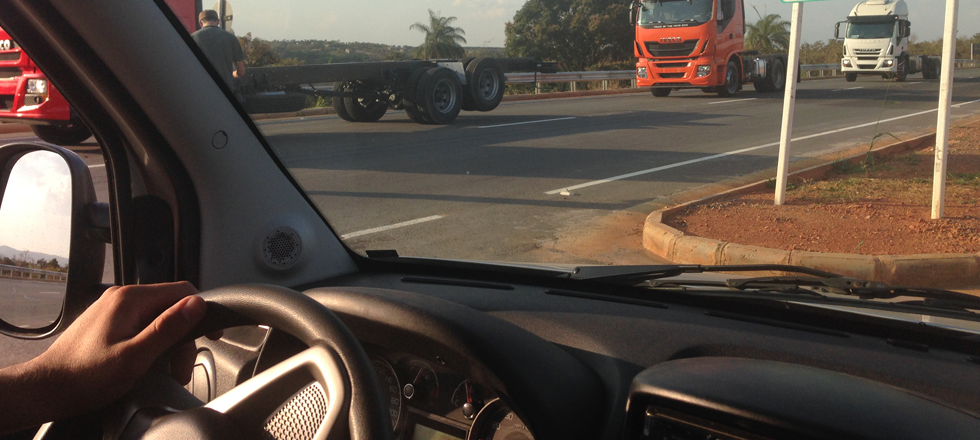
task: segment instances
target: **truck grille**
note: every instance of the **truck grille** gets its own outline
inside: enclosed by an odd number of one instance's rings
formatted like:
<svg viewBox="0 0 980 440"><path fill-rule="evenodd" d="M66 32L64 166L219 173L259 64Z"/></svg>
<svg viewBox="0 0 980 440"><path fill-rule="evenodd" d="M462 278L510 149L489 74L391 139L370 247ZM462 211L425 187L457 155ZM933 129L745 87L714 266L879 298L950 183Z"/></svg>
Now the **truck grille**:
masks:
<svg viewBox="0 0 980 440"><path fill-rule="evenodd" d="M0 53L0 61L16 61L20 59L21 53L19 52L6 52L4 53Z"/></svg>
<svg viewBox="0 0 980 440"><path fill-rule="evenodd" d="M655 65L659 68L686 68L691 64L688 62L683 62L681 63L658 63Z"/></svg>
<svg viewBox="0 0 980 440"><path fill-rule="evenodd" d="M853 49L853 52L858 55L876 55L874 56L880 55L881 51L881 49Z"/></svg>
<svg viewBox="0 0 980 440"><path fill-rule="evenodd" d="M21 76L22 72L20 68L0 68L0 79L4 79L15 78Z"/></svg>
<svg viewBox="0 0 980 440"><path fill-rule="evenodd" d="M645 42L647 51L654 57L674 57L689 56L695 51L698 46L699 40L686 40L680 43L670 43L662 44L658 42Z"/></svg>
<svg viewBox="0 0 980 440"><path fill-rule="evenodd" d="M681 72L683 73L661 73L658 75L662 78L667 79L676 79L683 78L685 74L685 73Z"/></svg>
<svg viewBox="0 0 980 440"><path fill-rule="evenodd" d="M874 65L858 65L858 68L866 70L873 69L874 69L878 66Z"/></svg>
<svg viewBox="0 0 980 440"><path fill-rule="evenodd" d="M856 58L860 61L877 61L878 58L873 56L860 56Z"/></svg>

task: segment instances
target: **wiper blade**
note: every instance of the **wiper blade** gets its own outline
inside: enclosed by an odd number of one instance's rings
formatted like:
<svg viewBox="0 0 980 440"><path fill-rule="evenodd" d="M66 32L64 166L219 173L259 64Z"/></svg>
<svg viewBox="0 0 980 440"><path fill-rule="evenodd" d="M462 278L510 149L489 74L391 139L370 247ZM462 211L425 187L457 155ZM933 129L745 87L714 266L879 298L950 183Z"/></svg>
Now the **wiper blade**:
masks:
<svg viewBox="0 0 980 440"><path fill-rule="evenodd" d="M649 281L686 274L712 272L758 272L771 271L797 273L825 278L839 278L841 275L800 266L782 265L647 265L645 266L585 266L575 268L571 276L572 279L586 280L618 284L633 285Z"/></svg>
<svg viewBox="0 0 980 440"><path fill-rule="evenodd" d="M791 291L814 291L809 289L802 289L803 286L817 288L816 292L823 291L840 295L855 296L864 300L885 300L903 297L919 298L924 301L913 301L895 302L899 304L934 307L962 311L975 310L980 309L980 297L958 292L940 289L916 287L892 286L885 283L846 277L823 278L809 277L780 276L782 277L763 277L730 279L725 282L726 286L741 290L745 289ZM766 289L766 286L774 286L774 289Z"/></svg>

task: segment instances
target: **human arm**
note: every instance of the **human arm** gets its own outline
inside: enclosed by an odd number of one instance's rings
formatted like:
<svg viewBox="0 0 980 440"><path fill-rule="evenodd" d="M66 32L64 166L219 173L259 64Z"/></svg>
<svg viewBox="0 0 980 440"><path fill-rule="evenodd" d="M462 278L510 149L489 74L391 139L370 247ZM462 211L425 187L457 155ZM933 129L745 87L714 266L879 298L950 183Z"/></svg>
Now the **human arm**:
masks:
<svg viewBox="0 0 980 440"><path fill-rule="evenodd" d="M35 359L0 370L0 435L44 423L88 412L116 400L129 390L139 377L143 375L160 355L186 335L204 316L207 306L190 283L180 282L167 284L114 287L109 289L94 303L43 353ZM193 368L194 346L181 346L173 354L171 369L177 379L185 384L189 379Z"/></svg>
<svg viewBox="0 0 980 440"><path fill-rule="evenodd" d="M236 61L235 66L234 77L236 78L240 78L244 77L246 69L244 61Z"/></svg>

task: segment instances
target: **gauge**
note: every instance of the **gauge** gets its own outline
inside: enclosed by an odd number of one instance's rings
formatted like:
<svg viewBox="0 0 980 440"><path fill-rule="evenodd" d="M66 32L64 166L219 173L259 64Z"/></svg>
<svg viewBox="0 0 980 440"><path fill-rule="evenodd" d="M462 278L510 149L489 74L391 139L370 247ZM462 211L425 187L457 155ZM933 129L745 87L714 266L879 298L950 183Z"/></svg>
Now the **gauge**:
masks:
<svg viewBox="0 0 980 440"><path fill-rule="evenodd" d="M530 431L521 419L500 399L495 399L487 404L478 414L467 437L467 440L533 440L534 438Z"/></svg>
<svg viewBox="0 0 980 440"><path fill-rule="evenodd" d="M431 367L423 361L417 360L413 360L408 364L409 370L408 380L402 389L404 397L410 401L424 403L429 402L433 402L440 397L440 390L438 377Z"/></svg>
<svg viewBox="0 0 980 440"><path fill-rule="evenodd" d="M395 371L387 361L378 357L372 357L372 364L375 370L388 406L388 410L391 417L393 428L397 427L402 408L402 401L401 388Z"/></svg>
<svg viewBox="0 0 980 440"><path fill-rule="evenodd" d="M451 402L454 408L459 408L463 416L468 419L473 419L477 413L483 406L483 391L481 387L473 383L469 380L465 380L457 386L451 399Z"/></svg>

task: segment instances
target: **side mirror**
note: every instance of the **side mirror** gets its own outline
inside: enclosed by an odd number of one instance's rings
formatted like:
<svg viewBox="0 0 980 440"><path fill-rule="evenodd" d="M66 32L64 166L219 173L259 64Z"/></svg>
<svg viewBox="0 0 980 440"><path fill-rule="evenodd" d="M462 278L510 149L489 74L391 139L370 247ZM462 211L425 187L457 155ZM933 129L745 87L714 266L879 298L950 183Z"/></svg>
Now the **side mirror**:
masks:
<svg viewBox="0 0 980 440"><path fill-rule="evenodd" d="M630 22L631 26L636 26L638 19L640 3L636 2L632 2L630 5Z"/></svg>
<svg viewBox="0 0 980 440"><path fill-rule="evenodd" d="M841 24L845 23L847 22L839 22L835 24L834 38L838 40L842 39L841 35L840 37L840 32Z"/></svg>
<svg viewBox="0 0 980 440"><path fill-rule="evenodd" d="M0 334L27 339L43 338L64 329L105 289L101 284L107 234L108 206L97 202L92 179L87 164L73 152L64 148L42 143L25 144L0 146L0 266Z"/></svg>

